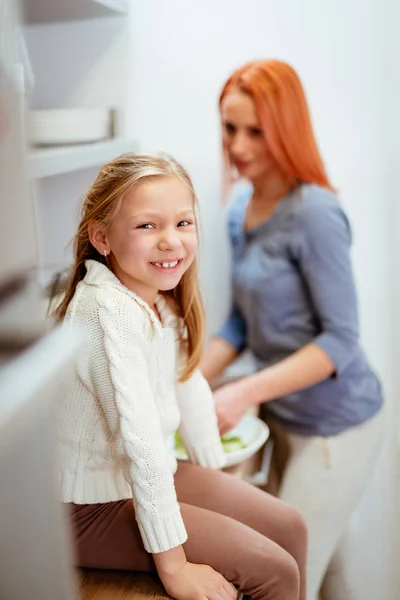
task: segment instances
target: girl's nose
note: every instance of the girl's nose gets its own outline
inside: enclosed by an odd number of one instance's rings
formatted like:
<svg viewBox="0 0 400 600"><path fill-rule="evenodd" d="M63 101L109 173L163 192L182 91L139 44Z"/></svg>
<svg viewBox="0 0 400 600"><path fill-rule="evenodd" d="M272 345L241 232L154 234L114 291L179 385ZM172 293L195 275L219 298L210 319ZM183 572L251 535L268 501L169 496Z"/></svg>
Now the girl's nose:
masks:
<svg viewBox="0 0 400 600"><path fill-rule="evenodd" d="M159 242L159 250L165 251L172 250L180 246L180 238L177 231L167 231L163 233Z"/></svg>

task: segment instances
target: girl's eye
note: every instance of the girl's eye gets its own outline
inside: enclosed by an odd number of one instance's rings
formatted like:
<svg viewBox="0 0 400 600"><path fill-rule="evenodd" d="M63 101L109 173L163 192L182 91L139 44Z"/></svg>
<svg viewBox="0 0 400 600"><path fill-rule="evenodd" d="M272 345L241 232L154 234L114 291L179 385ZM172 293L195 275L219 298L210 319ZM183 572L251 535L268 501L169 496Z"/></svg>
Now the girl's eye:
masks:
<svg viewBox="0 0 400 600"><path fill-rule="evenodd" d="M144 223L146 224L143 224L137 227L137 228L146 229L150 229L154 227L153 225L149 223Z"/></svg>
<svg viewBox="0 0 400 600"><path fill-rule="evenodd" d="M178 223L178 227L180 227L187 226L191 224L191 222L187 220L183 220Z"/></svg>

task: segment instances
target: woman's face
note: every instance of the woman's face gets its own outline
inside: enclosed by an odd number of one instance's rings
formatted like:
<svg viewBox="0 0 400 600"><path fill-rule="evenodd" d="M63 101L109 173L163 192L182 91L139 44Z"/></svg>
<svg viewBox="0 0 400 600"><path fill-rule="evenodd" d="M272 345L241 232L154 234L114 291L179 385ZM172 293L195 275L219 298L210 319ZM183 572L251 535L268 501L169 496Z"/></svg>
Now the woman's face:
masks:
<svg viewBox="0 0 400 600"><path fill-rule="evenodd" d="M231 162L236 168L240 175L254 182L267 177L277 170L277 166L269 150L257 113L255 104L251 96L239 90L231 90L223 99L221 105L221 114L223 133L223 144Z"/></svg>

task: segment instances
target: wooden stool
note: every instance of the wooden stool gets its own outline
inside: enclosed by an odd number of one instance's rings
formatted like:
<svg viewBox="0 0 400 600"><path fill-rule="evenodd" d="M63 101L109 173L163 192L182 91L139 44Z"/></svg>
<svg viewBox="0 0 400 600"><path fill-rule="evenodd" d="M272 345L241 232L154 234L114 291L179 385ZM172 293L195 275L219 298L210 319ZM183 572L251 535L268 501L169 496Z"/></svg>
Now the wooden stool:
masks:
<svg viewBox="0 0 400 600"><path fill-rule="evenodd" d="M78 569L78 578L79 600L159 600L171 598L163 589L159 582L149 574L118 571L90 569Z"/></svg>

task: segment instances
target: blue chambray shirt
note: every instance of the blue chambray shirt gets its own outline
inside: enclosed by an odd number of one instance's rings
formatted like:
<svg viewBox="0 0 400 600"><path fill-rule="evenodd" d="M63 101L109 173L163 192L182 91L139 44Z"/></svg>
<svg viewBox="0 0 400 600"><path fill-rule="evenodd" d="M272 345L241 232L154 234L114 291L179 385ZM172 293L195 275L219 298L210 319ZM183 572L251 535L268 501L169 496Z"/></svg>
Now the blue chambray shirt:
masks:
<svg viewBox="0 0 400 600"><path fill-rule="evenodd" d="M270 218L251 230L244 231L245 212L252 193L251 189L242 187L233 197L228 216L229 235L232 248L232 286L233 300L231 312L217 334L240 351L246 347L253 353L259 369L274 364L311 342L323 349L337 367L335 375L313 386L267 403L263 406L292 432L304 435L335 435L372 417L382 406L381 386L359 345L357 301L350 257L351 233L350 226L335 194L316 185L304 184L292 192L279 204Z"/></svg>

